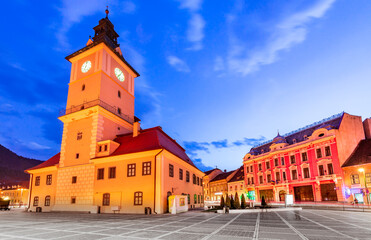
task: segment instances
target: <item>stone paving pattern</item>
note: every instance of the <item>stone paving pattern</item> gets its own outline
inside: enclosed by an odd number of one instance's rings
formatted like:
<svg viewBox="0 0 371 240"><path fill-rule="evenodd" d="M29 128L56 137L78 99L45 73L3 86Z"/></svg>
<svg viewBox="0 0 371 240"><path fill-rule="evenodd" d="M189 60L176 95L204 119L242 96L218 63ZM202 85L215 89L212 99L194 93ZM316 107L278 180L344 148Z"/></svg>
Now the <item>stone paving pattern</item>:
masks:
<svg viewBox="0 0 371 240"><path fill-rule="evenodd" d="M290 240L303 239L333 240L352 239L371 239L371 213L331 211L325 210L310 210L283 212L232 214L219 214L194 211L176 215L137 215L103 214L99 215L76 213L30 213L13 210L9 212L0 212L0 239L106 239L173 239L180 240L185 239L189 240L196 239L226 239L230 240L237 239L286 239Z"/></svg>

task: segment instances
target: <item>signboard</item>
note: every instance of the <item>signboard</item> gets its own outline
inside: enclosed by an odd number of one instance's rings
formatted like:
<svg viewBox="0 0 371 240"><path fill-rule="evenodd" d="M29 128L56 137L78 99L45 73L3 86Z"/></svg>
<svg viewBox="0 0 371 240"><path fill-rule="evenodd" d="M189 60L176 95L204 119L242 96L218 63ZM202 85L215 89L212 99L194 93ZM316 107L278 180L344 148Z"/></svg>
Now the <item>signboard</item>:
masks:
<svg viewBox="0 0 371 240"><path fill-rule="evenodd" d="M220 192L216 192L216 193L213 194L215 195L222 195L224 193Z"/></svg>
<svg viewBox="0 0 371 240"><path fill-rule="evenodd" d="M288 205L293 205L294 201L294 198L292 194L286 194L285 197L285 203L286 207Z"/></svg>

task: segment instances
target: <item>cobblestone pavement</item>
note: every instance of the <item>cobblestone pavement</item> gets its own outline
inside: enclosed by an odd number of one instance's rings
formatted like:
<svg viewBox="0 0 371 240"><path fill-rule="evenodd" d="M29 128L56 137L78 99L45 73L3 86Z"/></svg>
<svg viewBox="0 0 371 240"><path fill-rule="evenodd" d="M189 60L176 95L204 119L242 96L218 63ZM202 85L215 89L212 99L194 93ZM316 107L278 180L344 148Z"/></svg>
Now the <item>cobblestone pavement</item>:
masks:
<svg viewBox="0 0 371 240"><path fill-rule="evenodd" d="M301 239L337 240L348 239L371 239L371 213L318 210L306 210L294 212L249 213L241 214L220 214L199 212L195 211L176 215L135 215L103 214L99 215L71 213L27 213L14 210L9 212L0 212L0 239L134 239L173 239L180 240L185 239L189 240L196 239L226 239L230 240L237 239Z"/></svg>

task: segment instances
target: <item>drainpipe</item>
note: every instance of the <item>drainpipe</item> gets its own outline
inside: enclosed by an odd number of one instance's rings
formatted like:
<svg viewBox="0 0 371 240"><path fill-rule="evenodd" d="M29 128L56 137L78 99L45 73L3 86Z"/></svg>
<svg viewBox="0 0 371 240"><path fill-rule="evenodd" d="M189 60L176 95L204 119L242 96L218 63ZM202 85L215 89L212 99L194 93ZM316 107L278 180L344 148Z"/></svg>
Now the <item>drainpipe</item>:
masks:
<svg viewBox="0 0 371 240"><path fill-rule="evenodd" d="M155 211L156 205L156 171L157 173L156 169L157 171L156 164L157 156L162 153L164 149L160 149L162 150L156 154L154 158L154 207L153 211L156 215L158 213Z"/></svg>
<svg viewBox="0 0 371 240"><path fill-rule="evenodd" d="M31 203L32 188L33 182L33 174L30 174L30 179L31 177L29 188L30 189L29 192L29 200L28 204L27 211L30 209Z"/></svg>

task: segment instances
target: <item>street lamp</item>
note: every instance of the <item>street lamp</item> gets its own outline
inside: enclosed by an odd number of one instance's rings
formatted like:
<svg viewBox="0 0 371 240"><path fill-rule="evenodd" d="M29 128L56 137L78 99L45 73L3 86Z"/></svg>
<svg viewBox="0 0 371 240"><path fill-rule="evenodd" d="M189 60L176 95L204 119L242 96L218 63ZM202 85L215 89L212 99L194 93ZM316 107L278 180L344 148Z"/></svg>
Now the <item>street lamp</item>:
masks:
<svg viewBox="0 0 371 240"><path fill-rule="evenodd" d="M359 168L358 171L362 173L363 173L365 188L365 193L368 206L369 204L369 202L367 190L367 185L365 173L365 169L363 168Z"/></svg>

